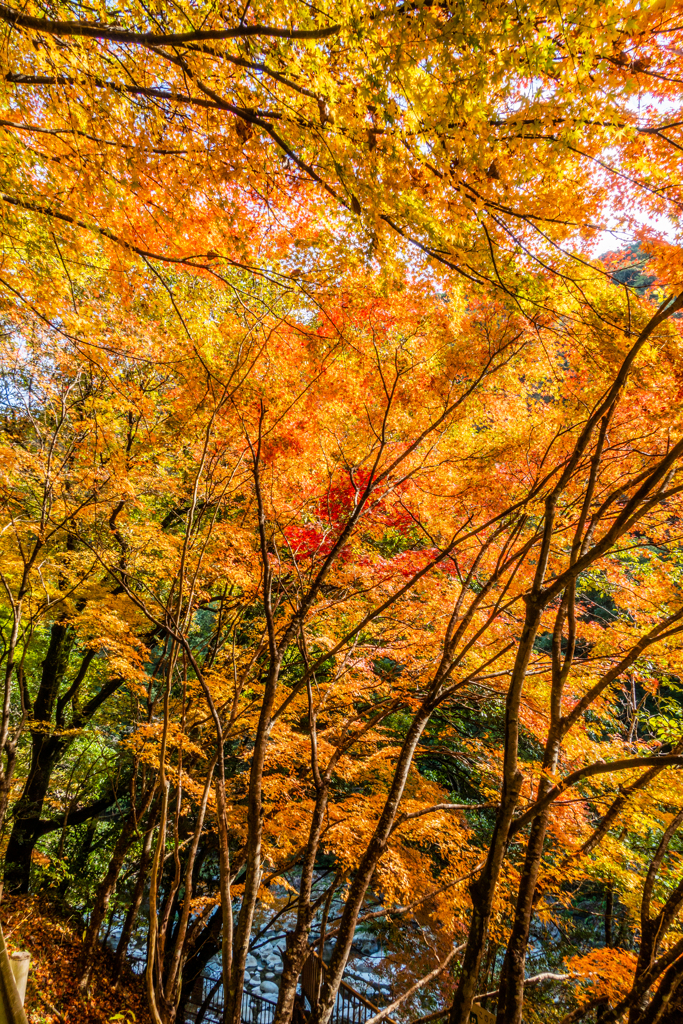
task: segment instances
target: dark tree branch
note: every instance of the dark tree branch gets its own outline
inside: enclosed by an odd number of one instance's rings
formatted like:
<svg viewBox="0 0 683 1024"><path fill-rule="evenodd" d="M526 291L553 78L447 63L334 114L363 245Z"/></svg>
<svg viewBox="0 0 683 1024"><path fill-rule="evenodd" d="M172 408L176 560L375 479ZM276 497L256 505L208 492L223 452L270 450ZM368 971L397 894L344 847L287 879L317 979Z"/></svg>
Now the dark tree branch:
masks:
<svg viewBox="0 0 683 1024"><path fill-rule="evenodd" d="M541 799L537 801L512 823L509 834L514 834L531 822L543 809L569 788L584 779L606 773L628 770L639 767L656 767L683 766L683 755L667 755L663 756L642 757L622 759L607 763L600 762L575 771L565 778L562 782L555 786Z"/></svg>
<svg viewBox="0 0 683 1024"><path fill-rule="evenodd" d="M335 25L325 28L305 30L289 29L260 25L239 25L235 28L227 29L198 30L182 33L139 32L80 21L55 21L27 16L0 4L0 19L15 27L28 29L60 37L81 37L98 39L107 42L147 46L168 45L172 46L192 42L229 39L254 36L274 38L312 40L328 38L337 34L342 26Z"/></svg>

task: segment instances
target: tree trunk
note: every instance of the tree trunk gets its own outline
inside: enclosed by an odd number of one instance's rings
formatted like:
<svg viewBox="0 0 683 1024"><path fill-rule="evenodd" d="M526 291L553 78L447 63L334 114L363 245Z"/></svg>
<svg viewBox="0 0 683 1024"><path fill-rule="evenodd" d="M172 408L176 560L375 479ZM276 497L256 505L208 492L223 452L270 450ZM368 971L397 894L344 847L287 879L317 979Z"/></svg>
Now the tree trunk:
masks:
<svg viewBox="0 0 683 1024"><path fill-rule="evenodd" d="M473 909L458 987L455 994L450 1016L450 1024L469 1024L472 1002L475 995L483 953L485 949L489 923L498 877L507 845L510 826L523 781L522 773L517 772L509 788L498 815L486 862L480 876L470 887Z"/></svg>
<svg viewBox="0 0 683 1024"><path fill-rule="evenodd" d="M234 941L229 987L225 995L225 1024L240 1024L243 983L252 925L262 876L261 853L263 824L262 815L262 799L263 775L267 746L272 726L271 720L280 668L280 658L271 653L271 662L255 739L250 775L247 815L247 834L246 867L243 894ZM227 921L223 921L224 932Z"/></svg>
<svg viewBox="0 0 683 1024"><path fill-rule="evenodd" d="M32 742L31 763L23 791L14 809L14 823L6 851L4 877L6 890L10 892L24 894L29 890L32 853L39 835L38 827L52 772L71 740L51 735L52 714L67 667L75 636L69 624L55 622L52 627L48 649L43 663L40 687L33 708L33 719L37 725L31 730Z"/></svg>
<svg viewBox="0 0 683 1024"><path fill-rule="evenodd" d="M79 983L79 989L85 993L89 985L92 969L92 954L97 944L99 933L124 860L136 832L139 815L144 813L148 807L152 794L151 790L143 799L141 809L132 807L117 838L105 877L98 886L94 904L84 941L82 953L84 968Z"/></svg>
<svg viewBox="0 0 683 1024"><path fill-rule="evenodd" d="M79 846L75 855L69 865L71 874L63 880L58 888L58 901L64 901L70 884L70 877L76 877L80 874L86 872L88 862L92 849L96 831L99 824L99 816L94 816L88 821L85 834Z"/></svg>
<svg viewBox="0 0 683 1024"><path fill-rule="evenodd" d="M178 1014L180 1020L185 1020L185 1008L194 987L209 961L216 955L221 953L222 937L222 909L219 905L211 917L209 922L203 931L191 955L187 960L184 967L182 978L182 986Z"/></svg>
<svg viewBox="0 0 683 1024"><path fill-rule="evenodd" d="M115 987L118 987L123 963L127 955L128 948L139 909L142 902L147 874L151 860L151 852L153 836L155 826L153 823L145 833L142 850L139 869L130 906L126 914L122 931L118 942L114 960L114 967Z"/></svg>
<svg viewBox="0 0 683 1024"><path fill-rule="evenodd" d="M497 1016L498 1024L521 1024L524 993L525 961L535 894L549 815L549 808L535 819L532 825L518 891L518 897L512 931L506 950L500 981Z"/></svg>
<svg viewBox="0 0 683 1024"><path fill-rule="evenodd" d="M390 790L376 828L351 882L339 925L337 938L319 1001L318 1024L327 1024L332 1014L341 980L352 945L358 916L369 885L378 863L385 850L395 822L411 766L415 749L435 707L434 696L427 698L415 714L399 755Z"/></svg>
<svg viewBox="0 0 683 1024"><path fill-rule="evenodd" d="M53 771L69 743L39 734L34 740L31 765L22 794L14 809L14 822L6 852L4 878L7 892L25 894L29 892L31 860L35 845L41 834L40 825L41 815Z"/></svg>
<svg viewBox="0 0 683 1024"><path fill-rule="evenodd" d="M527 669L540 619L542 606L537 600L529 599L506 700L504 757L501 802L485 865L479 878L470 887L473 903L473 911L461 973L450 1015L450 1024L469 1024L473 998L476 992L482 957L486 944L489 921L501 867L509 839L511 825L524 777L518 768L519 720L520 703ZM542 581L548 550L542 552L537 568L537 579ZM552 513L551 502L547 502L547 516Z"/></svg>
<svg viewBox="0 0 683 1024"><path fill-rule="evenodd" d="M11 793L16 761L17 749L16 742L6 743L5 756L5 764L0 766L0 829L4 825Z"/></svg>
<svg viewBox="0 0 683 1024"><path fill-rule="evenodd" d="M312 902L313 879L328 802L328 789L327 780L318 779L316 801L311 823L307 845L302 864L299 900L299 908L294 932L283 954L283 969L280 981L280 986L273 1024L287 1024L292 1018L298 981L303 967L309 955L309 939L314 910Z"/></svg>

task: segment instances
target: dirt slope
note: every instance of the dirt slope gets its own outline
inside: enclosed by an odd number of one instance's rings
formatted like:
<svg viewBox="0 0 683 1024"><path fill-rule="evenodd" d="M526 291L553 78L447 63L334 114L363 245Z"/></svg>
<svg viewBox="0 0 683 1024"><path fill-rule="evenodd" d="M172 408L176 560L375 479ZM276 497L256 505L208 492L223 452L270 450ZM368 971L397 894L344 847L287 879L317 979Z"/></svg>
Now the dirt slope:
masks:
<svg viewBox="0 0 683 1024"><path fill-rule="evenodd" d="M150 1024L142 980L127 971L117 990L113 990L112 957L107 951L98 950L91 991L86 997L78 992L79 965L81 952L80 924L76 918L69 919L61 915L47 902L34 897L17 897L5 896L0 905L0 919L9 951L27 949L32 956L25 1006L30 1024L103 1024L112 1020ZM117 1013L125 1016L116 1018Z"/></svg>

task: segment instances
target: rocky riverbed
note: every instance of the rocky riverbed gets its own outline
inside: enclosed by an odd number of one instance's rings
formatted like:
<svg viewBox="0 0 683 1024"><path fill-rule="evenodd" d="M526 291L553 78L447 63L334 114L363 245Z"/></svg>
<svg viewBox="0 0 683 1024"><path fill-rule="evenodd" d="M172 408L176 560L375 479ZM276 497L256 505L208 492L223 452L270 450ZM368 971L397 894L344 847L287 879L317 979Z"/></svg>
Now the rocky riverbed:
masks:
<svg viewBox="0 0 683 1024"><path fill-rule="evenodd" d="M244 985L244 991L254 996L259 996L275 1002L277 999L282 971L282 953L286 946L285 927L276 925L255 942L247 958ZM354 989L371 1001L380 1005L386 1003L391 998L391 987L387 979L380 975L379 967L385 957L375 937L368 932L359 932L354 941L352 956L343 979ZM216 960L207 966L207 974L216 979L220 978L220 962ZM325 954L331 953L331 944Z"/></svg>

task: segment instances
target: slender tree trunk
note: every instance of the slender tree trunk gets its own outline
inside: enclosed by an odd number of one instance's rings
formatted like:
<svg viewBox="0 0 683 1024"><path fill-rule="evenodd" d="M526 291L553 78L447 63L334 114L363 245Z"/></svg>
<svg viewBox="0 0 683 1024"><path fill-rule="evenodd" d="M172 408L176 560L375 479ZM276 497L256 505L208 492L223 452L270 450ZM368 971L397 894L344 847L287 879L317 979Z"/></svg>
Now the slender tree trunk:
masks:
<svg viewBox="0 0 683 1024"><path fill-rule="evenodd" d="M369 885L378 863L385 850L395 822L411 766L415 749L434 709L435 701L430 696L414 716L399 755L391 787L375 831L351 883L339 926L335 945L320 996L317 1024L327 1024L332 1014L342 976L347 963L354 936L358 916Z"/></svg>
<svg viewBox="0 0 683 1024"><path fill-rule="evenodd" d="M77 877L86 872L88 862L92 849L96 831L99 824L99 816L94 816L88 820L85 834L73 858L69 864L70 873L71 877ZM62 882L58 890L58 898L60 901L65 899L70 883L68 875Z"/></svg>
<svg viewBox="0 0 683 1024"><path fill-rule="evenodd" d="M225 786L225 766L221 739L221 750L219 760L219 776L216 787L219 848L219 884L222 927L221 951L223 988L224 994L230 990L233 970L233 944L234 940L229 843L227 824L227 806ZM244 961L246 967L246 953Z"/></svg>
<svg viewBox="0 0 683 1024"><path fill-rule="evenodd" d="M283 969L280 981L280 986L273 1024L286 1024L291 1020L299 977L304 964L310 953L309 946L309 938L313 915L313 909L311 901L313 875L324 823L325 812L327 807L327 785L318 790L307 846L302 866L298 916L295 929L283 954Z"/></svg>
<svg viewBox="0 0 683 1024"><path fill-rule="evenodd" d="M605 945L609 948L613 948L613 921L614 899L614 886L611 880L606 889L605 902L604 927L605 931Z"/></svg>
<svg viewBox="0 0 683 1024"><path fill-rule="evenodd" d="M668 1022L679 1019L678 1014L674 1015L672 1002L683 989L683 970L678 960L665 972L655 993L644 1007L634 1008L629 1016L629 1024L662 1024L663 1020L668 1016Z"/></svg>
<svg viewBox="0 0 683 1024"><path fill-rule="evenodd" d="M520 702L528 665L541 616L542 605L530 597L527 602L524 624L520 638L507 696L505 718L505 737L501 802L485 865L479 878L470 887L473 904L472 915L459 983L455 995L450 1017L450 1024L469 1024L472 1004L488 933L488 927L500 871L508 843L511 824L524 778L518 768L519 720ZM542 581L548 551L541 554L537 568L537 580Z"/></svg>
<svg viewBox="0 0 683 1024"><path fill-rule="evenodd" d="M17 746L16 742L6 744L5 757L5 764L0 766L0 830L4 824L11 792L16 762Z"/></svg>
<svg viewBox="0 0 683 1024"><path fill-rule="evenodd" d="M262 875L261 858L262 830L262 795L263 773L280 666L280 658L271 656L271 663L258 725L251 766L247 814L248 837L246 855L246 869L243 894L234 941L229 987L226 995L225 1024L240 1024L243 982L254 914Z"/></svg>
<svg viewBox="0 0 683 1024"><path fill-rule="evenodd" d="M185 1009L194 987L208 963L212 958L221 952L222 936L222 910L219 905L212 915L208 923L201 933L191 955L186 961L182 976L182 986L178 1014L180 1020L185 1020Z"/></svg>
<svg viewBox="0 0 683 1024"><path fill-rule="evenodd" d="M534 895L536 888L549 816L549 808L533 821L518 891L518 896L512 931L506 951L500 981L497 1017L498 1024L517 1024L521 1023L524 993L525 961L532 915L534 907Z"/></svg>
<svg viewBox="0 0 683 1024"><path fill-rule="evenodd" d="M82 954L84 965L84 969L79 982L79 989L84 992L88 988L92 971L92 954L96 946L101 926L105 918L110 899L115 887L123 861L131 843L134 831L134 823L127 821L122 829L116 842L106 875L98 887L92 911L84 940Z"/></svg>
<svg viewBox="0 0 683 1024"><path fill-rule="evenodd" d="M475 995L483 953L486 945L489 923L498 877L507 846L510 826L523 781L521 773L517 772L510 785L497 819L486 862L480 876L470 887L473 909L458 987L456 991L450 1017L450 1024L469 1024L472 1002Z"/></svg>
<svg viewBox="0 0 683 1024"><path fill-rule="evenodd" d="M139 909L142 902L147 874L151 860L151 851L155 824L151 824L144 836L139 869L130 905L126 914L122 931L118 942L114 960L115 987L118 987L120 976L124 961L127 955L128 948Z"/></svg>
<svg viewBox="0 0 683 1024"><path fill-rule="evenodd" d="M193 895L193 880L195 861L203 827L207 805L218 754L210 767L197 817L193 839L189 849L183 878L184 888L182 903L172 951L165 959L165 970L166 978L164 995L167 1003L177 1005L180 996L182 971L187 954L186 943L190 918L190 907ZM177 893L177 884L173 888Z"/></svg>
<svg viewBox="0 0 683 1024"><path fill-rule="evenodd" d="M274 1020L274 1024L288 1024L293 1015L298 981L303 967L309 955L309 939L314 912L313 899L313 880L328 803L330 778L343 749L342 742L338 745L324 772L320 770L317 733L317 720L310 681L307 686L311 751L311 761L316 797L307 843L302 863L298 908L296 925L283 954L283 969ZM301 639L301 649L307 670L309 665L305 636L302 630ZM318 998L315 999L314 1013L318 1010ZM327 899L324 914L325 922L328 911ZM334 889L334 881L330 891L330 899Z"/></svg>
<svg viewBox="0 0 683 1024"><path fill-rule="evenodd" d="M145 813L151 799L153 790L150 790L142 802L142 806L139 810L133 807L126 819L116 841L106 874L98 887L94 904L84 941L82 955L84 967L79 983L79 990L86 991L89 985L92 969L92 954L97 944L99 933L124 860L133 840L136 831L139 815Z"/></svg>
<svg viewBox="0 0 683 1024"><path fill-rule="evenodd" d="M531 921L535 905L535 895L542 858L545 838L551 811L550 805L532 821L520 882L513 925L502 968L498 1001L497 1020L501 1024L521 1024L524 998L525 965ZM546 774L555 771L558 762L560 745L560 734L557 709L553 708L553 720L543 759L543 775L538 788L537 798L542 799L553 786ZM554 694L561 694L560 679L556 679Z"/></svg>

